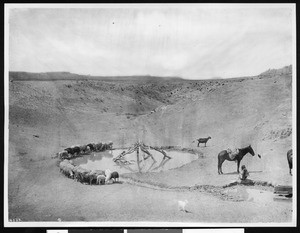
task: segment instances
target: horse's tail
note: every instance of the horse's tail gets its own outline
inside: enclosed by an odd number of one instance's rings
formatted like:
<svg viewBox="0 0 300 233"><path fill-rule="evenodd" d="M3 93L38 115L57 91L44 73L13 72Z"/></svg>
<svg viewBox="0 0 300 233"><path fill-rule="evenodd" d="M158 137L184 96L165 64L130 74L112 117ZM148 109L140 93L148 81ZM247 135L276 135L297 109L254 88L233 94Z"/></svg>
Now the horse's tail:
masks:
<svg viewBox="0 0 300 233"><path fill-rule="evenodd" d="M287 158L290 168L292 165L292 155L293 157L292 153L292 149L288 151L287 154Z"/></svg>
<svg viewBox="0 0 300 233"><path fill-rule="evenodd" d="M288 164L290 169L292 168L292 155L290 154L287 155Z"/></svg>

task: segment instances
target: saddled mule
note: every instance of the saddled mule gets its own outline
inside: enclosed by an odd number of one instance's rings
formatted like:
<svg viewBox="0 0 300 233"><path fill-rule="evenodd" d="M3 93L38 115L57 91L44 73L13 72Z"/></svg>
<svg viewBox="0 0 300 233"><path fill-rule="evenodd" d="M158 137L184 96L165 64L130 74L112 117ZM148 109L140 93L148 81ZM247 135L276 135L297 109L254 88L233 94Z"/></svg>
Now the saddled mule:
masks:
<svg viewBox="0 0 300 233"><path fill-rule="evenodd" d="M292 175L291 168L292 170L292 161L293 153L291 148L287 153L287 157L289 168L290 175Z"/></svg>
<svg viewBox="0 0 300 233"><path fill-rule="evenodd" d="M232 157L231 159L227 150L225 150L221 151L218 155L218 174L223 174L222 169L222 165L225 160L232 161L237 161L237 171L239 174L239 170L240 162L247 153L250 153L253 157L255 154L255 153L252 148L250 144L249 146L248 146L244 148L239 149L239 151L237 155L232 159Z"/></svg>

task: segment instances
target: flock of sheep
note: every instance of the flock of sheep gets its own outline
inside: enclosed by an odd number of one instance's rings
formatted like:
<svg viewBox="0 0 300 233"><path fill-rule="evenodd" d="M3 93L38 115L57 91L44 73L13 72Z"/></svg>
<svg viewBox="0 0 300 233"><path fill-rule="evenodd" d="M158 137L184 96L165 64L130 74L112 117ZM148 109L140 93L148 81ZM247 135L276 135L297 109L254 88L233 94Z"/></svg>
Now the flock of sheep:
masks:
<svg viewBox="0 0 300 233"><path fill-rule="evenodd" d="M88 183L91 185L92 183L101 184L105 184L118 181L119 175L117 171L112 172L108 169L104 170L89 170L84 168L80 166L74 165L73 161L69 159L74 158L83 154L87 154L91 152L98 152L107 150L112 149L113 142L108 143L92 143L82 146L73 146L65 149L64 151L57 153L58 157L61 161L59 164L60 171L66 176L82 183Z"/></svg>
<svg viewBox="0 0 300 233"><path fill-rule="evenodd" d="M57 153L58 158L62 160L65 159L71 159L77 157L81 155L88 154L92 152L99 152L112 149L113 142L104 143L98 142L100 143L90 143L86 145L81 145L83 146L78 145L70 147L67 148L62 151Z"/></svg>

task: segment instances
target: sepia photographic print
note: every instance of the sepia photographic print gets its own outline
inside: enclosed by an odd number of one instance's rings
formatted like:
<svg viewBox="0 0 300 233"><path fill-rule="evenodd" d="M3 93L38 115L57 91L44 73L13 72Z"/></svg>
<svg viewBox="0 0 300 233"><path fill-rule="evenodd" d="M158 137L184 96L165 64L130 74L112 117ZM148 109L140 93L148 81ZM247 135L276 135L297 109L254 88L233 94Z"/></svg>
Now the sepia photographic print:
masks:
<svg viewBox="0 0 300 233"><path fill-rule="evenodd" d="M295 4L5 4L5 98L4 227L157 227L296 226L297 201L296 188L296 29Z"/></svg>

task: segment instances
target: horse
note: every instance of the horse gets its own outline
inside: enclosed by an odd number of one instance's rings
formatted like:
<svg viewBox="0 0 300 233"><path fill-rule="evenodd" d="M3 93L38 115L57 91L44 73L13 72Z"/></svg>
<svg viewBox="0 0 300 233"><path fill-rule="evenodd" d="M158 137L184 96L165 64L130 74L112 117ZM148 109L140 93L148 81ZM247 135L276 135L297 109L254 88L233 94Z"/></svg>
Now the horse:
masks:
<svg viewBox="0 0 300 233"><path fill-rule="evenodd" d="M205 148L206 146L206 144L209 139L211 139L210 135L209 137L205 138L202 138L196 139L198 142L198 146L197 144L198 148L200 143L205 143Z"/></svg>
<svg viewBox="0 0 300 233"><path fill-rule="evenodd" d="M291 148L287 153L287 157L289 168L290 175L292 175L291 168L292 170L292 161L293 153Z"/></svg>
<svg viewBox="0 0 300 233"><path fill-rule="evenodd" d="M230 158L228 151L226 150L221 151L218 155L218 174L223 174L222 169L222 165L225 160L232 161L237 161L237 171L239 174L239 170L240 162L247 153L250 153L253 157L255 154L255 153L252 148L250 144L249 146L248 146L244 148L239 149L239 151L237 155L233 158Z"/></svg>

